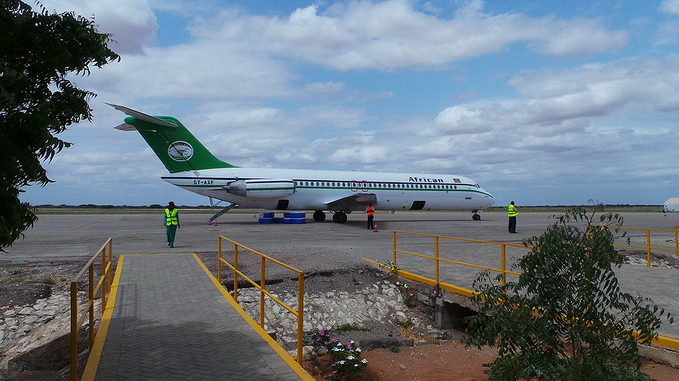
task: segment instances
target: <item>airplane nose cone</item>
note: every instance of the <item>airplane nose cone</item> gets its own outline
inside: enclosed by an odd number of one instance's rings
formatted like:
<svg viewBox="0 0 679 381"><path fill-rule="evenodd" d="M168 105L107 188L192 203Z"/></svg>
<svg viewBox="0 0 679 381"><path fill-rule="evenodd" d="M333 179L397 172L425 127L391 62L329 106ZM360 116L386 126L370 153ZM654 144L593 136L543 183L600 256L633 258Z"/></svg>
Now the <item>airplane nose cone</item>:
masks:
<svg viewBox="0 0 679 381"><path fill-rule="evenodd" d="M484 190L484 191L487 195L486 197L487 204L486 208L492 206L495 202L494 196L488 192Z"/></svg>

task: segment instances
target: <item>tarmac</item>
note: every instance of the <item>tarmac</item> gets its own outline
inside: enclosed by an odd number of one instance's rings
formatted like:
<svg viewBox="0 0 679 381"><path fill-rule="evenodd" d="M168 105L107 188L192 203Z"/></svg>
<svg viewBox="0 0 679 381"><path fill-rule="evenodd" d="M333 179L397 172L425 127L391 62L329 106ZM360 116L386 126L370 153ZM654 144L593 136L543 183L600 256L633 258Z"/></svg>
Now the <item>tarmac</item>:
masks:
<svg viewBox="0 0 679 381"><path fill-rule="evenodd" d="M239 318L230 316L228 300L204 279L209 279L191 255L138 256L128 254L195 253L202 258L217 256L217 237L221 235L307 272L343 269L366 263L365 257L385 264L393 260L393 231L403 231L487 241L521 244L524 238L539 236L554 220L552 213L522 213L519 205L518 234L508 234L506 213L498 212L483 213L481 221L472 221L470 212L378 212L374 218L379 231L367 229L364 214L351 214L347 223L337 224L328 219L320 224L309 217L306 224L258 224L258 211L230 212L219 218L217 226L206 224L211 213L198 214L180 213L181 226L173 249L167 248L162 223L162 210L156 214L42 215L34 227L26 232L24 239L16 242L1 259L16 263L77 257L85 260L95 253L108 237L113 237L113 256L124 256L119 295L125 300L116 311L122 325L111 322L109 338L136 337L163 338L159 345L124 347L131 364L138 364L142 353L155 356L159 361L169 355L154 352L169 347L183 359L163 361L153 372L169 371L186 359L203 363L220 363L220 361L200 361L212 351L234 357L233 348L250 342L243 352L246 359L255 356L272 357L262 351L257 338L246 335L247 328L230 329L225 327L235 327ZM679 316L679 270L624 264L617 272L623 291L648 297L675 316ZM446 242L440 244L441 256L452 260L497 268L499 264L499 249L492 245L466 244ZM679 215L658 213L623 213L626 228L673 229L679 222ZM478 274L478 269L452 265L442 269L441 279L468 289ZM398 256L398 268L424 275L433 275L432 263ZM181 300L188 298L204 307L206 313L200 315L186 303L175 306L160 306L150 295ZM416 250L431 250L432 241L408 241L399 234L398 243ZM679 338L679 325L663 322L659 331L664 337ZM120 358L103 353L101 363L103 375ZM192 336L198 339L192 347L203 351L198 355L187 349L175 350L176 346L187 342ZM644 232L628 231L633 245L645 240ZM508 251L510 263L522 254L521 248ZM96 379L144 379L121 373L120 377ZM147 311L168 311L151 318ZM277 359L264 369L281 367ZM180 284L207 283L188 287L172 287ZM286 369L278 379L290 379ZM159 335L161 325L171 333ZM247 360L238 358L230 361L237 364ZM141 269L146 269L140 279L135 279ZM658 243L672 238L659 236ZM182 275L179 269L193 268ZM221 372L238 370L220 369L214 371ZM170 378L174 371L162 374ZM245 335L235 339L229 335Z"/></svg>

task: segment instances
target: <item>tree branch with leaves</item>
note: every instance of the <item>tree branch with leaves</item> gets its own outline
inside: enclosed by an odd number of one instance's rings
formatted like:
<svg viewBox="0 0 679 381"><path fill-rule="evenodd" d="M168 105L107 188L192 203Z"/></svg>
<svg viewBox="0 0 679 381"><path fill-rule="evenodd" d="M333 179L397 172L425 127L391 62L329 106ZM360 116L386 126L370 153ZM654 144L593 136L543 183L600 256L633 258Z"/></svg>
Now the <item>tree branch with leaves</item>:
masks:
<svg viewBox="0 0 679 381"><path fill-rule="evenodd" d="M24 188L35 183L43 186L51 182L42 163L53 159L56 154L72 144L56 137L70 125L85 120L91 120L92 116L88 102L95 94L77 87L66 77L70 74L88 75L92 66L99 68L120 57L106 46L110 40L110 35L97 32L94 22L70 12L58 14L50 13L36 1L37 12L29 4L18 0L0 0L0 86L0 139L4 156L0 162L0 251L12 244L37 220L33 208L18 197Z"/></svg>

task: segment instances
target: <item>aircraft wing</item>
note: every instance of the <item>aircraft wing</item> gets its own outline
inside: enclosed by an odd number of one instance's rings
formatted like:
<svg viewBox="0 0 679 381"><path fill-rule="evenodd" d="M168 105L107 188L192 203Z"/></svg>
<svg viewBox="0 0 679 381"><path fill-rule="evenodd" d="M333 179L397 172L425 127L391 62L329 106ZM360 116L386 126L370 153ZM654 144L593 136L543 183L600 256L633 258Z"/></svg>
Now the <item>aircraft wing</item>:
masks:
<svg viewBox="0 0 679 381"><path fill-rule="evenodd" d="M376 195L372 193L366 194L356 194L331 201L326 203L328 209L334 211L338 211L359 210L366 207L371 203L374 205L377 205L377 199Z"/></svg>

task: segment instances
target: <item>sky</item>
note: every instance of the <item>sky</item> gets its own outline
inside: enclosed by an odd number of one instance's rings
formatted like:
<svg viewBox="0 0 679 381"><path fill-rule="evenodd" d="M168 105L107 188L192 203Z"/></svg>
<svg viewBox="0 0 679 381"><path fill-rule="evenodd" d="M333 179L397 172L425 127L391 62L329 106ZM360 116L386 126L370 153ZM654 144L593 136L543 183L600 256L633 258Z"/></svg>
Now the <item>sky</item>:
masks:
<svg viewBox="0 0 679 381"><path fill-rule="evenodd" d="M126 116L105 104L120 104L153 115L169 115L180 119L218 158L241 167L357 170L427 174L454 174L471 178L495 196L497 205L584 205L592 201L608 204L661 204L670 197L679 197L679 0L509 0L371 0L268 1L260 0L40 0L50 12L72 11L94 20L100 32L113 35L110 47L122 57L87 76L68 77L78 86L98 94L90 103L94 119L71 126L59 137L74 144L45 165L53 184L28 186L20 198L35 205L85 204L136 205L165 204L169 199L180 205L209 205L209 199L173 186L160 179L167 171L137 133L113 130Z"/></svg>

